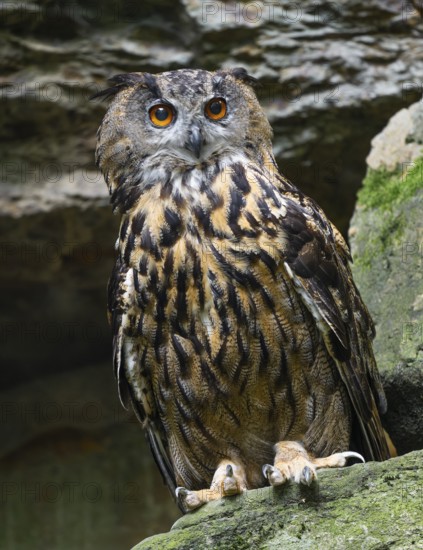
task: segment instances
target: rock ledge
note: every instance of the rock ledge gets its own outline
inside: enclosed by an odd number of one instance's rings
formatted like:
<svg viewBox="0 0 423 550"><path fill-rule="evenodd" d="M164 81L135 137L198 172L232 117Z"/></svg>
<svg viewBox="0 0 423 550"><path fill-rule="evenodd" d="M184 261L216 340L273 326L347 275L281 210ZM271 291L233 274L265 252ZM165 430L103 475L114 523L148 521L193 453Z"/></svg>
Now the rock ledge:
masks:
<svg viewBox="0 0 423 550"><path fill-rule="evenodd" d="M353 548L372 549L393 548L398 549L423 548L423 528L421 519L423 514L423 478L421 467L423 460L423 451L417 451L383 463L370 463L339 469L321 471L318 482L309 488L290 484L277 489L267 488L250 491L244 495L210 503L193 513L185 515L175 523L170 532L151 537L138 544L133 550L175 549L184 550L208 548L231 550L258 548L262 550L291 549L338 549Z"/></svg>

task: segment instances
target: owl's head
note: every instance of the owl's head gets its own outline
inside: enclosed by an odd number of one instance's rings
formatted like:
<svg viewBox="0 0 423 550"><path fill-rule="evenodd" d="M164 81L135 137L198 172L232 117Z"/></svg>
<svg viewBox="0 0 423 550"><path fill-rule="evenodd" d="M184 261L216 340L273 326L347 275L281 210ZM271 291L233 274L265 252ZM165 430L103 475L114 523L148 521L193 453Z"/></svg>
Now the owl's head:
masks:
<svg viewBox="0 0 423 550"><path fill-rule="evenodd" d="M148 174L148 179L166 177L165 171L180 172L196 168L204 168L243 153L249 158L262 148L270 148L272 133L270 126L253 90L255 80L243 69L222 70L214 72L200 70L184 69L154 75L147 73L133 73L118 75L111 79L112 87L99 93L96 97L114 97L98 132L97 160L113 193L119 185L116 176L121 182L130 175L139 174L138 182L142 186L142 175Z"/></svg>

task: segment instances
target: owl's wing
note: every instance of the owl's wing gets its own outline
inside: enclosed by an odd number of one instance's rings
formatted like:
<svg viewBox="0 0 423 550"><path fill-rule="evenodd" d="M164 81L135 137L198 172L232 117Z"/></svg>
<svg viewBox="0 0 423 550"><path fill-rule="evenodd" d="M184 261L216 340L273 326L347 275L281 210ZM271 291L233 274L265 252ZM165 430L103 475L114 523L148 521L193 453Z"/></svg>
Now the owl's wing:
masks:
<svg viewBox="0 0 423 550"><path fill-rule="evenodd" d="M363 452L370 459L382 460L390 457L379 415L386 411L386 401L371 344L375 334L374 326L368 311L353 280L349 264L351 258L347 245L340 234L327 219L321 209L310 199L291 190L282 194L285 209L281 217L282 243L284 266L287 274L292 280L305 305L314 317L325 341L326 346L334 359L347 389L358 420L363 441Z"/></svg>
<svg viewBox="0 0 423 550"><path fill-rule="evenodd" d="M155 460L163 477L173 496L175 495L176 483L164 430L157 414L154 399L148 377L141 374L145 367L143 353L144 349L136 338L133 307L136 300L136 281L137 273L133 269L125 265L118 259L111 276L108 287L108 314L113 336L113 362L115 375L118 381L119 395L122 404L126 409L130 403L138 419L145 429L147 438Z"/></svg>

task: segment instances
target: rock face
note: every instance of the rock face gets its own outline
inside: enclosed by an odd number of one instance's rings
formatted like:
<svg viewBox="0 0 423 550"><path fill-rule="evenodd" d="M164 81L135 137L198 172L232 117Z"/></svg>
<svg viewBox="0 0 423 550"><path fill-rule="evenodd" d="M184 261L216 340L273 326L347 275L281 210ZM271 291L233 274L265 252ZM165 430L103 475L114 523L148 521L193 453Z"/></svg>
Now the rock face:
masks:
<svg viewBox="0 0 423 550"><path fill-rule="evenodd" d="M111 341L106 316L106 284L111 271L114 256L113 245L117 232L117 220L111 216L106 191L102 182L97 177L97 183L86 179L87 174L93 177L93 172L74 172L71 183L62 177L58 182L43 182L39 188L27 185L24 190L10 186L5 189L0 201L0 255L2 268L0 278L2 286L0 317L1 362L9 367L4 370L3 387L31 381L42 375L48 375L111 358Z"/></svg>
<svg viewBox="0 0 423 550"><path fill-rule="evenodd" d="M391 118L384 130L375 137L371 142L372 148L366 160L369 168L374 171L386 169L384 170L392 172L397 170L407 163L411 163L422 154L422 133L423 129L422 110L419 103L415 103L408 109L402 109Z"/></svg>
<svg viewBox="0 0 423 550"><path fill-rule="evenodd" d="M371 549L382 548L406 549L423 548L422 504L421 493L423 451L381 463L371 463L342 469L322 471L316 484L309 488L291 484L277 489L267 488L251 491L244 495L210 503L178 520L169 533L152 537L135 546L133 550L152 550L161 549L188 550L199 548L238 550L257 548L261 550L298 549L313 549L317 550L355 548Z"/></svg>
<svg viewBox="0 0 423 550"><path fill-rule="evenodd" d="M373 140L374 147L368 159L371 165L359 196L357 207L351 223L350 238L354 260L353 273L364 299L375 321L377 334L374 345L378 366L383 376L388 400L388 412L384 421L400 453L423 447L423 221L422 212L423 190L423 141L420 134L423 105L419 103L401 111L393 117L382 133Z"/></svg>

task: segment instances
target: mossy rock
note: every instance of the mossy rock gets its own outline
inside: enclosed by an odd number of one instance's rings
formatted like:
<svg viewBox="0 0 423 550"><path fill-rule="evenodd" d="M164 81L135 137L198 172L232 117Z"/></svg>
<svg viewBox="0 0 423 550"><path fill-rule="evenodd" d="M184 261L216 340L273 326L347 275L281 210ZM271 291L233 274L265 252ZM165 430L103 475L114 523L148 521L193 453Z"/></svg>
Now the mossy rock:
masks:
<svg viewBox="0 0 423 550"><path fill-rule="evenodd" d="M351 223L350 236L354 260L353 274L365 302L371 313L376 325L376 335L374 346L378 367L383 377L388 400L388 412L383 421L400 453L423 447L423 247L423 217L422 212L423 190L423 158L400 165L394 171L389 172L384 168L369 171L358 197L358 204Z"/></svg>
<svg viewBox="0 0 423 550"><path fill-rule="evenodd" d="M422 476L423 451L419 451L382 463L368 463L345 468L321 471L318 482L310 487L288 484L279 488L267 488L250 491L243 495L209 503L195 512L186 515L177 521L170 532L148 538L136 546L133 550L192 550L207 548L219 550L248 550L254 547L261 550L292 549L386 549L400 549L423 548L423 523Z"/></svg>

